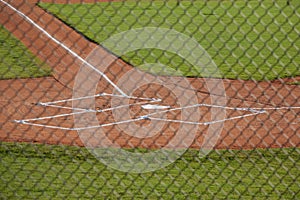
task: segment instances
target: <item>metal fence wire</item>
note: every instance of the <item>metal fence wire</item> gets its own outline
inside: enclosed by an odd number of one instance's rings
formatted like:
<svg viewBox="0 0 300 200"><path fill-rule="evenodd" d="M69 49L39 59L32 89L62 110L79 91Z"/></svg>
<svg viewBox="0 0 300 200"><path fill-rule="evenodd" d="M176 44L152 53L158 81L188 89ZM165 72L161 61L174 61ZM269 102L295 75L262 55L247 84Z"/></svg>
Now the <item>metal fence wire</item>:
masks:
<svg viewBox="0 0 300 200"><path fill-rule="evenodd" d="M0 0L0 105L0 199L237 199L300 199L300 36L300 0L204 0L186 1L134 0L128 1L82 0Z"/></svg>

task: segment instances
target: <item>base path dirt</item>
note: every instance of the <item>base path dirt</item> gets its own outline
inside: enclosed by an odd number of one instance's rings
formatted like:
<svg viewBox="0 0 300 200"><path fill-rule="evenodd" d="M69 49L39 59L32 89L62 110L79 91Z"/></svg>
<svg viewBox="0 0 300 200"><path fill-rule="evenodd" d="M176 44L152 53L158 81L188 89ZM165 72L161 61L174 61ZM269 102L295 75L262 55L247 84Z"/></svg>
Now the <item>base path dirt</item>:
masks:
<svg viewBox="0 0 300 200"><path fill-rule="evenodd" d="M97 47L103 54L115 60L105 72L108 78L115 82L127 72L132 69L132 67L100 47L96 44L91 42L62 22L36 5L36 0L7 1L13 7L23 13L37 24L44 32L35 26L14 10L0 1L0 23L25 45L32 52L53 69L53 77L29 79L0 80L0 141L7 141L30 142L84 146L76 131L50 128L43 126L34 126L17 123L13 120L36 118L58 115L72 112L62 108L46 107L36 104L40 102L52 102L58 100L72 98L74 81L81 64L79 57L84 59ZM300 109L294 107L300 107L300 86L289 84L290 82L299 81L299 77L288 79L278 80L270 82L261 82L234 80L223 80L226 93L228 107L273 108L261 114L229 120L224 123L222 131L214 148L223 149L227 148L240 149L288 147L300 147ZM130 147L160 148L168 143L174 136L179 125L170 123L163 133L143 139L127 135L114 126L107 128L107 137L122 146ZM188 78L196 93L199 103L206 103L210 95L204 85L207 80L199 78ZM37 122L44 125L54 124L63 127L74 127L73 115ZM191 148L200 148L209 126L200 125ZM158 93L162 98L168 99L170 93L166 90L160 90L156 85L144 91L146 93ZM111 93L112 87L100 79L97 91ZM107 101L99 100L96 105L101 109L109 107ZM81 0L56 0L57 3L75 3L82 2ZM227 113L226 118L234 117L242 114L234 110ZM111 116L104 117L99 114L98 118L100 123L111 120ZM210 113L202 113L202 118L210 118ZM97 2L90 0L85 0L89 3ZM45 32L49 33L52 39L47 36ZM69 101L66 106L73 106ZM55 2L52 0L39 2ZM54 42L54 38L62 44ZM245 111L244 115L250 112ZM67 49L61 45L65 45ZM279 109L284 107L287 109Z"/></svg>

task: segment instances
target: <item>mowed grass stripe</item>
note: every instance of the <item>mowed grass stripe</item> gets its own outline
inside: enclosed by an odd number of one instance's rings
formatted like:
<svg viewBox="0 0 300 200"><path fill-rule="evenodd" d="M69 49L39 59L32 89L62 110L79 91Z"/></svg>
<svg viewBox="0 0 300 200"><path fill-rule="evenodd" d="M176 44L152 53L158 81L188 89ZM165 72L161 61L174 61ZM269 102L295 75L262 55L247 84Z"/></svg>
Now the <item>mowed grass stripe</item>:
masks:
<svg viewBox="0 0 300 200"><path fill-rule="evenodd" d="M1 198L67 198L103 198L116 199L120 197L127 199L135 198L150 199L179 199L187 197L194 199L209 199L213 197L217 199L237 199L243 197L243 199L294 199L299 197L300 176L299 171L299 148L294 148L243 150L214 150L204 158L198 158L198 150L188 150L179 160L165 168L154 172L141 174L125 173L111 169L92 156L85 148L64 146L1 142L0 147L0 182Z"/></svg>
<svg viewBox="0 0 300 200"><path fill-rule="evenodd" d="M40 6L52 13L83 34L100 44L114 34L134 28L151 27L171 28L196 39L210 55L219 68L221 75L216 76L233 79L254 80L269 80L300 75L300 59L299 55L300 43L300 7L287 6L285 0L278 1L266 0L264 1L192 1L183 1L179 3L172 1L115 2L91 4L53 4L39 3ZM119 56L136 66L148 63L161 63L181 72L184 76L212 77L214 73L209 74L201 73L202 68L198 69L175 55L157 50L146 49ZM153 73L163 74L173 70L152 69Z"/></svg>

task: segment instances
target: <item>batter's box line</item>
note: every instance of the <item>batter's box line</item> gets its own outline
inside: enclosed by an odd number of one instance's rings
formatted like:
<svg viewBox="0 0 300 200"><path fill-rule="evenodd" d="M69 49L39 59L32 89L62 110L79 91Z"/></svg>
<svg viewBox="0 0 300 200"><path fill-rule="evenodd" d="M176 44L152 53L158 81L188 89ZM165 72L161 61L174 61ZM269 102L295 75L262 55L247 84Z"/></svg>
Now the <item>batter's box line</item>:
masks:
<svg viewBox="0 0 300 200"><path fill-rule="evenodd" d="M197 104L183 107L167 109L168 110L159 111L131 119L115 122L110 123L102 124L95 126L76 128L70 127L72 128L57 126L47 125L43 124L33 123L30 121L39 121L47 119L51 119L68 116L87 113L92 112L98 113L110 111L121 108L126 107L137 105L142 105L148 103L156 103L161 101L160 99L132 97L134 99L138 99L149 100L147 101L139 102L131 104L118 106L99 110L69 107L56 105L56 104L66 102L98 97L105 96L115 96L123 98L128 98L121 95L117 95L104 93L100 93L100 94L69 99L60 100L56 101L43 103L41 102L37 103L37 105L48 107L55 107L59 108L76 110L80 110L82 111L55 115L28 119L18 120L14 120L14 122L21 124L50 128L65 130L80 130L96 128L104 127L144 120L150 120L163 121L173 123L178 123L200 125L208 125L228 121L257 115L262 114L266 114L268 110L296 109L300 109L300 107L284 107L262 108L232 107L216 105L208 104ZM227 109L231 110L240 111L247 111L252 113L237 116L223 119L205 122L199 122L176 120L152 117L158 114L165 113L177 110L181 110L196 107L207 107ZM165 109L166 106L162 107Z"/></svg>

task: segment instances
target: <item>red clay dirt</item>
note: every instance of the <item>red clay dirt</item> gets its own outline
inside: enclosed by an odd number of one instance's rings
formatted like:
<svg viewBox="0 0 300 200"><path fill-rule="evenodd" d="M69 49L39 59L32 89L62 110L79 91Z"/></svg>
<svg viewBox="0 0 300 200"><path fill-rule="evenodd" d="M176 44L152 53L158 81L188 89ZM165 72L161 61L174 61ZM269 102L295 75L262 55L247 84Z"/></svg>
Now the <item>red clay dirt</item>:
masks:
<svg viewBox="0 0 300 200"><path fill-rule="evenodd" d="M29 79L0 80L0 106L0 141L11 141L37 143L58 144L84 146L76 131L56 129L18 124L12 120L33 118L61 114L71 112L65 109L44 107L35 104L39 102L49 102L62 99L72 98L72 89L75 77L80 66L80 62L66 50L56 43L14 11L0 2L0 23L28 47L28 49L53 68L53 77ZM300 147L300 128L299 109L285 109L283 110L270 110L263 114L226 121L215 148L222 149L244 149L263 148ZM290 82L299 81L299 77L269 82L261 82L234 80L223 80L226 89L227 105L233 107L299 107L300 86L286 83ZM37 0L10 1L9 3L29 17L42 28L82 58L86 58L97 45L89 41L56 18L35 5ZM123 147L136 147L159 148L167 144L174 135L178 126L170 124L163 133L146 139L141 139L129 136L121 132L114 126L107 128L107 136ZM105 73L114 83L132 67L118 58ZM208 101L209 95L204 85L204 79L198 78L189 78L190 82L196 90L200 103ZM52 123L64 127L70 127L74 126L72 116L41 122L47 125ZM191 147L200 148L208 126L199 126L195 140ZM97 89L102 92L111 92L111 87L104 82L100 82ZM164 98L169 98L166 90L157 91L158 87L151 87L149 93L159 93ZM54 0L58 3L74 3L83 2L82 0ZM100 99L96 105L103 109L108 106L106 101ZM116 58L103 48L103 53L109 57ZM99 121L111 120L98 115ZM228 112L226 117L231 117L237 114ZM86 3L97 2L94 0L85 0ZM209 113L203 113L204 118L209 117ZM55 2L52 0L43 0L42 2Z"/></svg>

